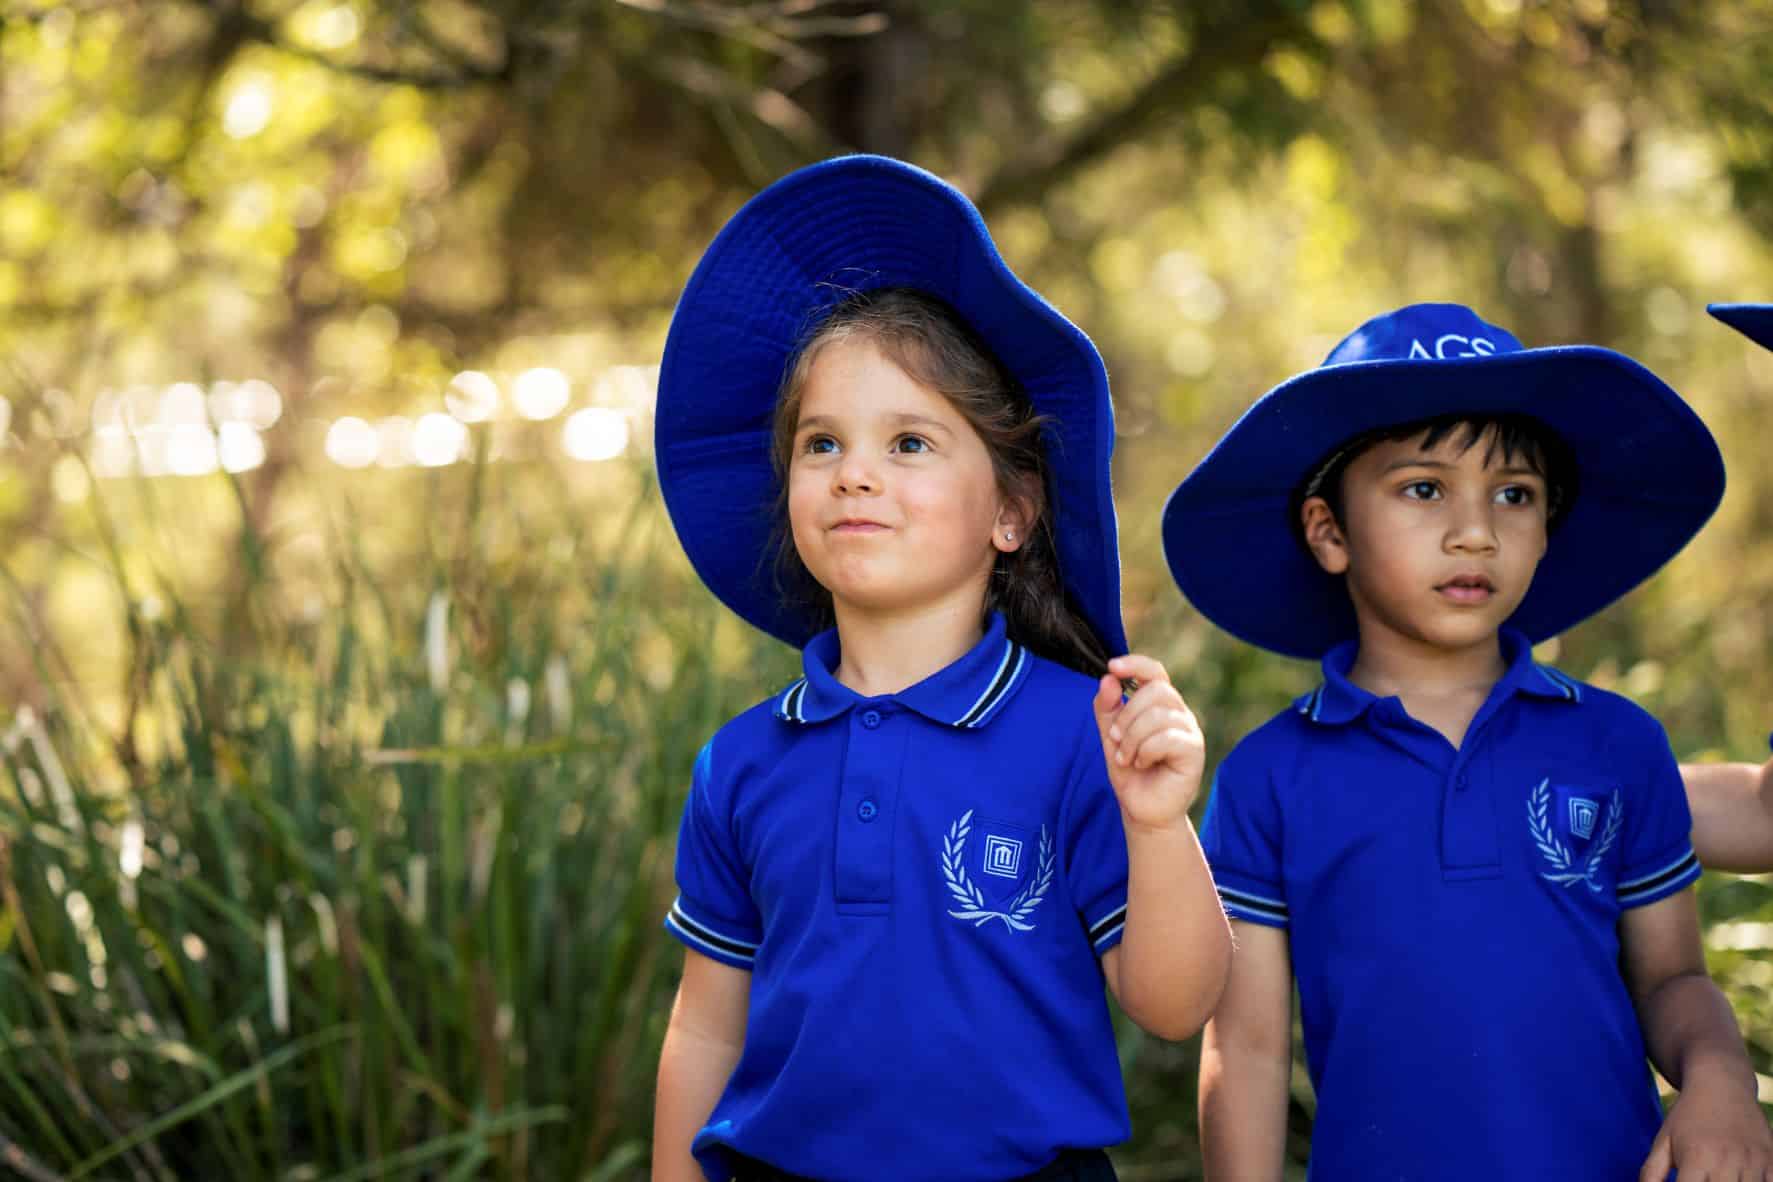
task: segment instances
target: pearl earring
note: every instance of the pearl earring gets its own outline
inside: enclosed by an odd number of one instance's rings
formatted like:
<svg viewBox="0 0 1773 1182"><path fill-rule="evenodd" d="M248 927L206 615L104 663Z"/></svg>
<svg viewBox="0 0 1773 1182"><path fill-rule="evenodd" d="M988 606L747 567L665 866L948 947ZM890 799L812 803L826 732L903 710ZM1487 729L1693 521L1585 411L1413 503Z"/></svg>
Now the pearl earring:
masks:
<svg viewBox="0 0 1773 1182"><path fill-rule="evenodd" d="M1005 530L1005 538L1006 542L1013 542L1015 539L1015 532L1012 530Z"/></svg>

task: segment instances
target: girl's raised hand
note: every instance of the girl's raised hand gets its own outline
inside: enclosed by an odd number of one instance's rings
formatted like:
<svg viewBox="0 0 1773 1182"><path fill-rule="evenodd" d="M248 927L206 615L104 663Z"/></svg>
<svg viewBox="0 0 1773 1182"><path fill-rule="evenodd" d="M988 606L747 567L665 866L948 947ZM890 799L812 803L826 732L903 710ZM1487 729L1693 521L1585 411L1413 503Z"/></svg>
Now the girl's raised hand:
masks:
<svg viewBox="0 0 1773 1182"><path fill-rule="evenodd" d="M1157 829L1183 822L1199 791L1204 765L1204 738L1198 721L1170 681L1160 661L1132 653L1112 659L1108 665L1109 674L1102 678L1093 704L1109 776L1127 822ZM1135 681L1137 690L1123 702L1122 681Z"/></svg>

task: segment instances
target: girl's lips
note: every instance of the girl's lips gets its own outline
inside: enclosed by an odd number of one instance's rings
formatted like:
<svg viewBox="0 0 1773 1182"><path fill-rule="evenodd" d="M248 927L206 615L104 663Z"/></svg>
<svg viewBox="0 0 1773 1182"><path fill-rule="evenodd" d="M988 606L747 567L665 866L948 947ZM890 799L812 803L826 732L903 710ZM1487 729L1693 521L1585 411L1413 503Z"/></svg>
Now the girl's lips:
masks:
<svg viewBox="0 0 1773 1182"><path fill-rule="evenodd" d="M863 534L886 531L888 527L879 523L864 521L844 521L832 527L833 532L848 534Z"/></svg>

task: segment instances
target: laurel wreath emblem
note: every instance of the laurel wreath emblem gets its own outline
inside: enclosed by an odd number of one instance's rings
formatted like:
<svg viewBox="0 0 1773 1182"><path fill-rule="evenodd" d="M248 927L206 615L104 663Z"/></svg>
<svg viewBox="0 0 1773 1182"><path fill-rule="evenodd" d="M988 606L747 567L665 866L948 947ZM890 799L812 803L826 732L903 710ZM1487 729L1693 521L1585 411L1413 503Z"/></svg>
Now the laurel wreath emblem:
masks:
<svg viewBox="0 0 1773 1182"><path fill-rule="evenodd" d="M1583 882L1593 892L1600 893L1604 887L1595 879L1607 854L1619 835L1623 810L1620 792L1615 790L1609 798L1602 836L1579 867L1570 852L1554 834L1548 822L1549 796L1547 779L1535 788L1528 801L1528 816L1530 833L1538 850L1552 867L1552 872L1541 871L1541 876L1549 881L1567 886L1578 881Z"/></svg>
<svg viewBox="0 0 1773 1182"><path fill-rule="evenodd" d="M1029 918L1043 900L1052 882L1055 862L1051 837L1045 825L1041 826L1037 867L1028 884L1001 910L989 909L983 895L964 868L963 857L974 810L969 810L951 825L944 840L941 860L944 879L952 897L960 909L947 912L954 918L973 922L975 927L983 926L992 920L1000 920L1011 930L1028 932L1035 926Z"/></svg>

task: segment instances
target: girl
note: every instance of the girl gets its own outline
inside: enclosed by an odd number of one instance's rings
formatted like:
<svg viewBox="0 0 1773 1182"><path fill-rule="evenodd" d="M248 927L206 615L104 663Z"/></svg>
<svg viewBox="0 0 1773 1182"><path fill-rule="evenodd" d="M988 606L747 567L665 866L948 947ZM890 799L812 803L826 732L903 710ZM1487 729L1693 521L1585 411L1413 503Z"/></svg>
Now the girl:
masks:
<svg viewBox="0 0 1773 1182"><path fill-rule="evenodd" d="M680 833L670 932L686 945L685 969L660 1060L654 1146L654 1179L1112 1179L1103 1147L1125 1139L1129 1125L1102 982L1137 1023L1168 1039L1190 1036L1210 1013L1228 972L1229 932L1187 815L1204 763L1199 727L1157 661L1124 652L1108 465L1113 429L1105 371L1090 340L1007 271L972 205L933 175L883 157L846 157L802 170L762 192L734 216L699 264L675 313L661 372L656 450L667 509L697 573L740 616L803 650L804 678L725 725L698 756Z"/></svg>

